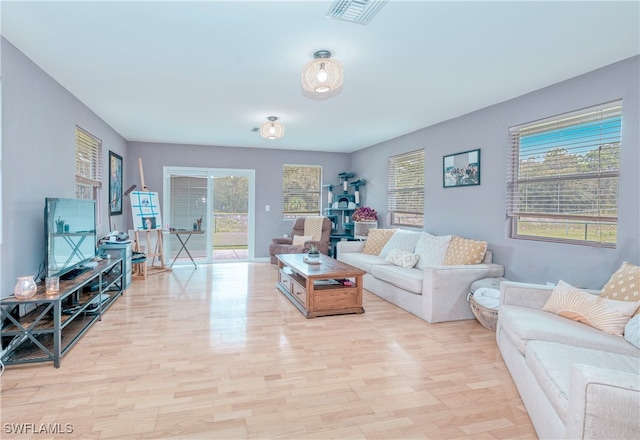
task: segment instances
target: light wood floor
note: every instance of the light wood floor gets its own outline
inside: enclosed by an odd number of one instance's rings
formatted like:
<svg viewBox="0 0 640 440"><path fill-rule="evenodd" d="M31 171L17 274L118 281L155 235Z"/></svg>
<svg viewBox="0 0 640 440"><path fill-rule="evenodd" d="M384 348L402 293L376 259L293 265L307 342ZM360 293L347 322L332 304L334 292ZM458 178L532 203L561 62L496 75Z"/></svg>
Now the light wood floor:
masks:
<svg viewBox="0 0 640 440"><path fill-rule="evenodd" d="M150 275L147 281L136 281L102 318L63 359L59 370L48 364L9 366L1 378L1 438L53 438L42 434L22 436L7 432L7 424L33 423L37 430L42 424L69 424L73 432L55 438L108 439L348 439L471 438L482 439L535 438L535 432L495 344L495 335L472 320L431 325L365 291L364 314L307 319L276 289L277 267L264 263L226 263L198 267L174 267L174 271Z"/></svg>

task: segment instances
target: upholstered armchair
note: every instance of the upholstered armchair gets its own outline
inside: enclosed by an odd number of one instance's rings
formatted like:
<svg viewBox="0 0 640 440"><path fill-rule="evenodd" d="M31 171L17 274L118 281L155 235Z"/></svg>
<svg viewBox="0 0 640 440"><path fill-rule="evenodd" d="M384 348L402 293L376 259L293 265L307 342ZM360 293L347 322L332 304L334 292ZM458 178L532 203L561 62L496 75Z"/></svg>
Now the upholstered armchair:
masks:
<svg viewBox="0 0 640 440"><path fill-rule="evenodd" d="M326 255L329 255L331 228L332 230L331 220L327 217L321 217L321 235L319 240L314 240L310 231L310 223L306 226L307 234L305 234L305 227L306 217L296 218L294 223L292 232L289 237L281 237L273 238L272 243L269 248L270 258L271 264L277 264L277 259L275 255L280 254L306 253L312 245L315 245L320 252Z"/></svg>

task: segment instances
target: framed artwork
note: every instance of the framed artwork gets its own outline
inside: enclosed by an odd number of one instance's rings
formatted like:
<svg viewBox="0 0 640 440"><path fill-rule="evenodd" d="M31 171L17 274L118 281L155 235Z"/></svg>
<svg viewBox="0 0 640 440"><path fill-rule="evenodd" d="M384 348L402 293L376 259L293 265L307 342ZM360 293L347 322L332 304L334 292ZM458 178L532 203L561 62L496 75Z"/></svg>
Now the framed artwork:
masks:
<svg viewBox="0 0 640 440"><path fill-rule="evenodd" d="M135 191L130 194L134 230L147 230L162 229L162 222L159 204L158 192Z"/></svg>
<svg viewBox="0 0 640 440"><path fill-rule="evenodd" d="M122 206L123 192L122 194L123 176L123 161L121 156L109 150L109 213L111 216L116 215L121 215L123 211Z"/></svg>
<svg viewBox="0 0 640 440"><path fill-rule="evenodd" d="M443 188L480 185L480 149L476 149L446 156L443 157Z"/></svg>

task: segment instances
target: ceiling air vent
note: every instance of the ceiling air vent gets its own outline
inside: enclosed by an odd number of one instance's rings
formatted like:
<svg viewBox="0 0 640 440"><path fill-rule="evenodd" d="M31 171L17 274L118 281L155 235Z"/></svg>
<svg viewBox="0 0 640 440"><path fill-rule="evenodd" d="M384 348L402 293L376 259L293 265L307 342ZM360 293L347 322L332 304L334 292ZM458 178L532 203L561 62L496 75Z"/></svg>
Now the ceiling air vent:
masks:
<svg viewBox="0 0 640 440"><path fill-rule="evenodd" d="M366 25L369 22L388 0L337 0L330 8L325 17Z"/></svg>

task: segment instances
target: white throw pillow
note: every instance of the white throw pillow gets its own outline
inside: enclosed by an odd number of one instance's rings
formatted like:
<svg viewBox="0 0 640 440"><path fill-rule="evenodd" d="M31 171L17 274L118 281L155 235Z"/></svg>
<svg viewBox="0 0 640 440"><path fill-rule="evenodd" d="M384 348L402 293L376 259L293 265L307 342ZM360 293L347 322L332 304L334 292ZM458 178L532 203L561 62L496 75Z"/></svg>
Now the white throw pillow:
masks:
<svg viewBox="0 0 640 440"><path fill-rule="evenodd" d="M626 325L638 307L638 303L613 300L584 292L560 280L542 309L572 320L577 321L614 335L622 336Z"/></svg>
<svg viewBox="0 0 640 440"><path fill-rule="evenodd" d="M630 343L636 347L640 349L640 315L637 315L630 319L627 323L624 330L624 338Z"/></svg>
<svg viewBox="0 0 640 440"><path fill-rule="evenodd" d="M436 236L427 232L423 232L420 238L416 244L414 252L420 256L417 265L418 268L423 269L426 267L433 267L442 265L450 243L452 239L452 235Z"/></svg>
<svg viewBox="0 0 640 440"><path fill-rule="evenodd" d="M307 241L311 241L313 237L314 236L304 236L294 235L292 244L298 246L302 246Z"/></svg>
<svg viewBox="0 0 640 440"><path fill-rule="evenodd" d="M413 268L419 260L419 255L397 249L393 249L385 259L385 261L390 262L396 266L400 266L406 268Z"/></svg>
<svg viewBox="0 0 640 440"><path fill-rule="evenodd" d="M392 235L383 248L380 253L380 257L386 258L391 251L395 249L413 253L417 242L421 236L421 232L402 230L396 230L396 232Z"/></svg>

